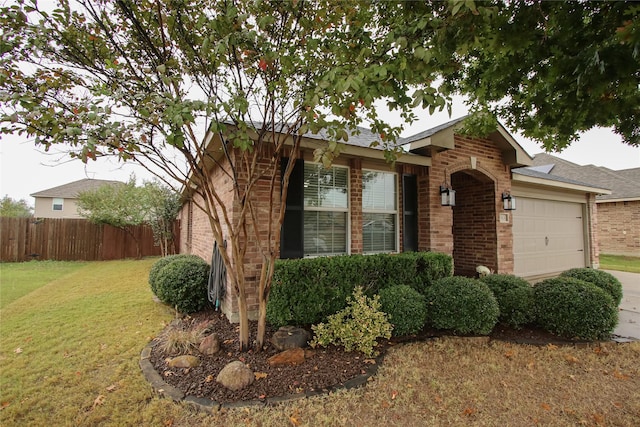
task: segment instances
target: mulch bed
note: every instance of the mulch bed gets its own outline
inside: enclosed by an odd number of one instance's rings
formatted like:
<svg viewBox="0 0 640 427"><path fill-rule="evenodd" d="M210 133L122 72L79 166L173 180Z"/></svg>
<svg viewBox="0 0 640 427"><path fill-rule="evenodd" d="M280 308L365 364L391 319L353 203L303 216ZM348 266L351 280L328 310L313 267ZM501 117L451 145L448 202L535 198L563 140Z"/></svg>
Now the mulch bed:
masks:
<svg viewBox="0 0 640 427"><path fill-rule="evenodd" d="M312 355L299 365L279 367L271 367L266 360L280 352L268 342L262 351L239 352L238 326L230 323L222 313L207 311L185 317L164 330L154 342L151 352L150 362L166 382L188 395L211 400L220 403L257 400L326 391L340 387L350 380L374 369L378 361L357 352L348 353L339 347L316 348L311 351ZM167 361L178 354L169 354L163 349L162 341L170 327L178 327L184 329L203 327L204 324L208 330L218 333L221 343L221 351L214 356L206 356L193 351L200 359L200 365L193 368L170 368ZM577 342L558 337L545 331L533 328L515 330L498 324L490 338L520 343L539 345L554 344L574 344ZM256 374L256 379L253 384L243 390L233 391L228 389L216 382L216 377L222 368L231 362L239 360L248 365ZM382 342L379 347L381 354L389 347L403 342L425 340L444 335L441 331L425 329L421 334L407 338L390 340ZM257 322L250 322L251 338L256 336ZM267 338L276 331L272 329L267 331Z"/></svg>

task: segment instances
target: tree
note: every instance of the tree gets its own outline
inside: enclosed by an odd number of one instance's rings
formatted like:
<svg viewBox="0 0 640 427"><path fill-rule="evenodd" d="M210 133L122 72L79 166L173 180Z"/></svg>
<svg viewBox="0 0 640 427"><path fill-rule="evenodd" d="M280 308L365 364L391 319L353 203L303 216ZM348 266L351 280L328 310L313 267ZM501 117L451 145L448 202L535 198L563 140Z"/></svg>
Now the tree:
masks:
<svg viewBox="0 0 640 427"><path fill-rule="evenodd" d="M146 222L151 226L153 232L156 245L160 246L162 255L163 256L174 254L176 250L175 246L174 227L177 215L180 210L182 205L182 201L179 194L175 192L158 180L144 182L143 186L147 208L147 218Z"/></svg>
<svg viewBox="0 0 640 427"><path fill-rule="evenodd" d="M143 188L136 186L135 176L132 175L127 183L108 185L104 185L92 190L83 191L78 194L77 203L79 214L95 224L106 224L122 230L129 234L135 243L137 257L141 259L141 252L138 239L132 228L143 224L146 220L148 206Z"/></svg>
<svg viewBox="0 0 640 427"><path fill-rule="evenodd" d="M0 201L0 217L31 217L33 214L33 210L31 206L23 199L19 200L15 200L11 198L6 194Z"/></svg>
<svg viewBox="0 0 640 427"><path fill-rule="evenodd" d="M371 143L385 147L390 161L394 160L394 142L402 128L386 125L373 103L381 98L408 123L416 117L411 108L420 106L430 111L449 107L453 92L472 93L472 84L483 59L517 48L517 43L499 39L491 32L510 20L517 2L496 2L476 7L473 1L426 2L357 2L341 0L306 1L172 0L59 1L56 9L43 10L34 0L0 8L0 65L1 132L27 133L46 148L56 144L67 144L73 155L85 161L104 155L140 163L170 185L193 191L193 201L207 216L219 248L228 239L228 251L221 251L239 306L241 349L248 348L247 281L243 260L249 236L256 239L263 258L258 287L260 308L257 347L264 343L266 309L289 181L303 134L325 131L329 142L316 152L317 159L329 165L354 127L364 122L381 138ZM490 77L499 78L503 70L494 68L479 81L479 94L471 100L488 109L498 88L518 101L521 80L506 79L492 92ZM209 178L214 167L223 172L233 187L235 205L226 205L221 190L213 187ZM556 10L545 5L549 12L529 20L519 18L521 33L536 31ZM623 24L622 43L629 32L629 50L637 43L637 23ZM259 210L257 188L262 183L269 182L267 210ZM603 111L590 122L609 125L619 110ZM546 124L534 137L564 135ZM562 91L550 83L553 73L538 88ZM282 176L278 160L286 155L290 159ZM521 97L524 107L532 105L535 97ZM586 119L575 123L578 131L590 123ZM530 127L535 128L543 118L534 115ZM630 102L635 98L625 90L619 94ZM533 52L525 66L535 65ZM527 7L535 8L540 2L528 1ZM562 25L557 25L558 38L563 32Z"/></svg>
<svg viewBox="0 0 640 427"><path fill-rule="evenodd" d="M545 1L541 0L509 1L496 0L476 3L460 1L441 6L443 17L447 12L457 20L452 26L442 19L443 31L432 33L433 15L425 12L420 4L407 5L401 14L407 25L397 27L396 35L407 38L407 57L412 49L415 54L426 40L429 46L451 53L449 70L442 74L444 92L465 94L475 114L476 124L495 129L495 116L504 119L509 127L520 130L525 136L541 142L548 151L560 151L579 138L579 133L597 126L612 127L628 145L640 146L640 4L629 1L594 2L588 1ZM422 54L430 56L433 48Z"/></svg>

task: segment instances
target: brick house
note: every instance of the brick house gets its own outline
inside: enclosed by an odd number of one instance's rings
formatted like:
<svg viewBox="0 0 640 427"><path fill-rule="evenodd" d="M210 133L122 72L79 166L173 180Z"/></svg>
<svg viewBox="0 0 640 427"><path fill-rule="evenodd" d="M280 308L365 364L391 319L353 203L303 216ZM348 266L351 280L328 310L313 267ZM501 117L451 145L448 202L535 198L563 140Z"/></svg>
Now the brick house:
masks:
<svg viewBox="0 0 640 427"><path fill-rule="evenodd" d="M485 138L466 137L456 132L464 117L398 141L405 150L393 168L384 160L384 152L369 145L379 137L364 129L349 138L348 144L329 170L313 162L313 150L326 143L321 135L305 135L291 179L280 245L280 258L289 258L385 252L392 253L415 250L444 252L453 256L455 275L475 276L477 265L485 265L495 272L512 273L531 278L554 275L569 267L598 266L596 222L594 205L595 195L607 191L589 185L556 179L525 176L529 172L513 173L530 165L533 160L502 126ZM214 242L206 216L187 201L181 212L181 252L196 254L210 260ZM565 242L567 225L560 220L560 226L537 235L531 229L538 229L539 215L531 217L528 213L538 214L539 200L544 205L575 204L581 212L578 228L572 225L571 232L579 231L572 238L580 241L579 248L556 247L556 243ZM248 241L245 267L248 280L257 280L261 259L253 241ZM230 188L231 182L216 170L211 178L218 189ZM226 298L221 309L233 320L236 308L231 298ZM557 209L546 209L542 223L552 222ZM257 311L257 297L249 293L249 313ZM446 204L442 195L455 190L455 203ZM515 211L507 208L507 199L517 200ZM519 239L539 243L518 246L515 242ZM537 268L531 268L530 257L536 258ZM233 197L233 191L220 191L228 197ZM550 237L543 233L560 233Z"/></svg>
<svg viewBox="0 0 640 427"><path fill-rule="evenodd" d="M542 169L551 176L556 176L594 183L610 190L610 194L596 195L596 203L598 215L598 225L599 247L600 253L617 255L640 256L640 168L616 170L590 165L581 166L545 153L541 153L534 156L533 165Z"/></svg>

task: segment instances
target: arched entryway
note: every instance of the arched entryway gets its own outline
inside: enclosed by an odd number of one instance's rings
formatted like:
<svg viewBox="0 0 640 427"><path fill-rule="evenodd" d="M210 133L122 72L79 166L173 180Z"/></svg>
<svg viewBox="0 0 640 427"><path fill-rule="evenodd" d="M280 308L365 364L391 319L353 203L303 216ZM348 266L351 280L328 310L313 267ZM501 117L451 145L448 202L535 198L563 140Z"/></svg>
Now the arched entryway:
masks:
<svg viewBox="0 0 640 427"><path fill-rule="evenodd" d="M497 248L495 182L479 170L464 169L451 175L451 183L456 192L456 204L453 208L453 239L454 243L453 256L456 275L476 277L476 266L481 265L486 266L493 271L498 271Z"/></svg>

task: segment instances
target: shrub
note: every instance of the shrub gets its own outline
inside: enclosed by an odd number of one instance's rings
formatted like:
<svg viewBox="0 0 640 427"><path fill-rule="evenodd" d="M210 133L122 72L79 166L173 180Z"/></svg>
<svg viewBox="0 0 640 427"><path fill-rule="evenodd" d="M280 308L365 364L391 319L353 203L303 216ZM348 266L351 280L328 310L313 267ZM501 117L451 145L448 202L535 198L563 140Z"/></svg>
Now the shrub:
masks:
<svg viewBox="0 0 640 427"><path fill-rule="evenodd" d="M325 346L331 344L342 345L347 352L357 350L368 356L372 356L378 353L374 350L378 338L391 338L392 327L387 318L386 314L380 310L379 296L368 298L363 292L361 287L357 287L353 294L347 298L347 307L335 314L329 316L327 324L323 323L311 326L315 336L311 343L312 348L318 345Z"/></svg>
<svg viewBox="0 0 640 427"><path fill-rule="evenodd" d="M500 321L517 329L533 321L533 288L526 280L512 275L498 274L492 274L479 279L490 288L494 295L498 303L500 311L499 320Z"/></svg>
<svg viewBox="0 0 640 427"><path fill-rule="evenodd" d="M382 289L379 294L382 311L388 314L389 320L393 326L392 335L397 336L409 335L419 332L425 326L427 312L424 296L414 289L406 285L400 285Z"/></svg>
<svg viewBox="0 0 640 427"><path fill-rule="evenodd" d="M495 297L487 285L476 279L454 276L436 281L431 287L427 288L425 293L427 306L428 321L434 328L449 330L462 334L489 334L497 322L499 314L499 307Z"/></svg>
<svg viewBox="0 0 640 427"><path fill-rule="evenodd" d="M618 279L609 273L604 271L587 268L575 268L564 272L560 275L563 277L570 277L582 280L591 283L609 293L612 297L616 306L619 306L622 300L623 294L622 285Z"/></svg>
<svg viewBox="0 0 640 427"><path fill-rule="evenodd" d="M365 295L372 296L379 293L381 289L398 285L408 285L419 291L429 285L436 278L451 276L452 262L450 255L430 252L417 252L415 253L366 255L354 255L291 260L280 260L276 262L272 286L267 305L267 321L273 326L295 325L302 326L325 322L328 316L337 312L345 307L347 296L351 295L357 286L361 286Z"/></svg>
<svg viewBox="0 0 640 427"><path fill-rule="evenodd" d="M161 258L152 265L149 272L148 282L149 282L151 289L154 294L159 297L157 290L157 282L160 271L167 265L177 259L192 258L200 258L195 255L181 254L177 254L166 256Z"/></svg>
<svg viewBox="0 0 640 427"><path fill-rule="evenodd" d="M198 257L184 257L173 260L162 268L157 274L157 296L163 302L175 308L182 313L192 313L203 309L208 304L207 287L209 272L209 266L205 261Z"/></svg>
<svg viewBox="0 0 640 427"><path fill-rule="evenodd" d="M590 283L570 277L558 277L540 282L534 286L535 310L536 321L543 328L558 335L570 338L577 338L587 340L608 339L618 320L618 310L613 298L605 291Z"/></svg>

